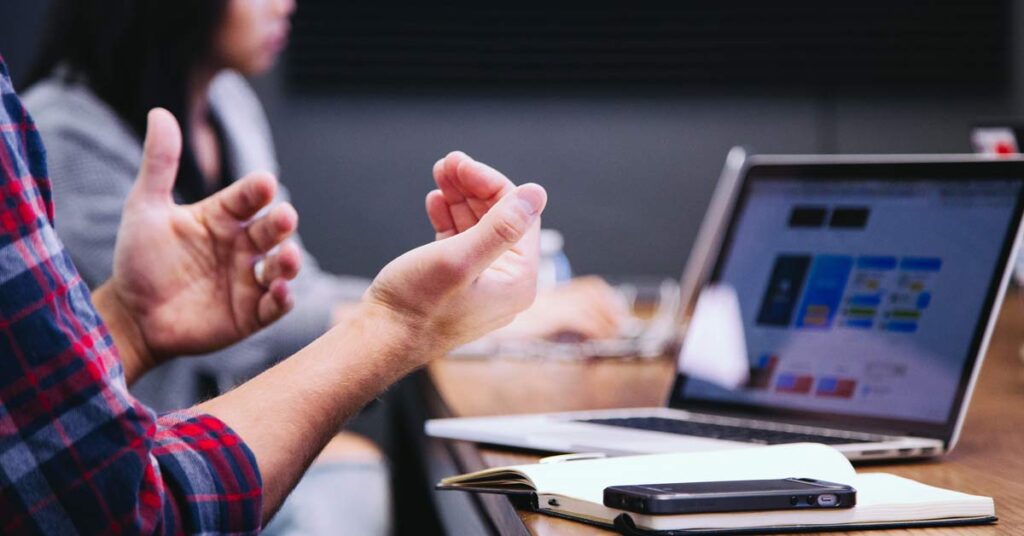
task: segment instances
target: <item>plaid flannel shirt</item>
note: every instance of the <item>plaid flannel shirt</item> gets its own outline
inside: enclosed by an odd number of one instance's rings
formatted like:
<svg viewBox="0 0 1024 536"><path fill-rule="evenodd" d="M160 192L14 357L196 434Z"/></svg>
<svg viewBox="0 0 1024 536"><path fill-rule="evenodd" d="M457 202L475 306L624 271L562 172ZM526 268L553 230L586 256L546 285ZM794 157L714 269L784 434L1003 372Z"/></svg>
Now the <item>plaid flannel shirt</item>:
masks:
<svg viewBox="0 0 1024 536"><path fill-rule="evenodd" d="M6 66L0 57L0 330L0 534L239 534L259 532L261 511L261 480L253 454L231 430L211 416L186 411L158 417L129 394L116 348L71 260L54 232L51 195L42 140L11 86Z"/></svg>

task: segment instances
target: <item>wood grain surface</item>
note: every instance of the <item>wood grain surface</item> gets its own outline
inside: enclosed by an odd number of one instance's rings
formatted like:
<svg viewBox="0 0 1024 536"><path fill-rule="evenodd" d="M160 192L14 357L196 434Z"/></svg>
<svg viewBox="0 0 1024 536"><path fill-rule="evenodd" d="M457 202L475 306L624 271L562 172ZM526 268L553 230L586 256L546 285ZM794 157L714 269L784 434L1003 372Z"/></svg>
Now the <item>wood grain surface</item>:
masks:
<svg viewBox="0 0 1024 536"><path fill-rule="evenodd" d="M853 532L848 534L880 535L913 534L918 536L1024 534L1024 369L1019 350L1024 340L1024 301L1016 291L1007 297L975 392L959 444L949 455L933 461L859 465L859 472L888 472L940 487L994 497L999 524L976 527ZM539 360L473 360L447 359L433 363L427 372L445 407L445 415L471 416L626 407L658 406L664 402L673 379L674 363L669 359L649 361L619 360L572 362L550 362ZM504 497L494 496L486 501L486 514L502 534L565 535L602 535L614 533L586 525L514 508ZM453 451L461 467L468 471L488 467L535 462L540 455L454 441Z"/></svg>

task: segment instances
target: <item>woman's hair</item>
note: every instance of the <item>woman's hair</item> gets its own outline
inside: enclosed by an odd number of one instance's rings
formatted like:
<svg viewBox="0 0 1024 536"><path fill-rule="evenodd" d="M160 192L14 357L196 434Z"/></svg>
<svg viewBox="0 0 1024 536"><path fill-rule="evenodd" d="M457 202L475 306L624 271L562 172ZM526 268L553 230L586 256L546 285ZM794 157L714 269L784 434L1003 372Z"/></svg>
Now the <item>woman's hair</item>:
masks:
<svg viewBox="0 0 1024 536"><path fill-rule="evenodd" d="M144 136L148 111L155 107L164 107L175 115L181 125L185 141L189 139L188 84L195 69L210 58L216 33L221 24L228 0L52 0L43 37L25 84L30 86L52 75L61 74L67 81L82 80L130 126L141 140ZM206 189L190 144L185 142L176 189L185 200L192 201L205 197Z"/></svg>

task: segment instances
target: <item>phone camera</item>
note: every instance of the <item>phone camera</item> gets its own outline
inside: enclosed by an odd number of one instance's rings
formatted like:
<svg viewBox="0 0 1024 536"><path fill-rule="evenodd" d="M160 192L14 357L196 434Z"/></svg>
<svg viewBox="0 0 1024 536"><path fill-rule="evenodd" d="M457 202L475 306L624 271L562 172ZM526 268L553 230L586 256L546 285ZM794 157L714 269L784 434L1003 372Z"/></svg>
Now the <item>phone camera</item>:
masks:
<svg viewBox="0 0 1024 536"><path fill-rule="evenodd" d="M822 494L817 497L817 504L822 507L833 507L838 505L839 501L838 496L834 494Z"/></svg>

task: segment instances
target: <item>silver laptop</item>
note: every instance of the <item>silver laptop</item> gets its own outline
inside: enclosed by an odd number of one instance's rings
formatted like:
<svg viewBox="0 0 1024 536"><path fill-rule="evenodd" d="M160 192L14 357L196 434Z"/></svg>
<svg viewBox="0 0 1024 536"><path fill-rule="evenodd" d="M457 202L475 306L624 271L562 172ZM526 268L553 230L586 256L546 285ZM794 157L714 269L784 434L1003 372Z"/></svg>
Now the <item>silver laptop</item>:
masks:
<svg viewBox="0 0 1024 536"><path fill-rule="evenodd" d="M728 389L678 373L667 407L493 417L430 420L425 428L431 436L558 452L647 453L728 448L807 441L832 445L853 460L937 456L954 447L1004 294L1020 235L1024 188L1024 161L961 156L817 157L752 157L739 160L734 152L726 169L683 279L684 290L709 284L730 284L738 295L750 370L749 380L739 388Z"/></svg>

